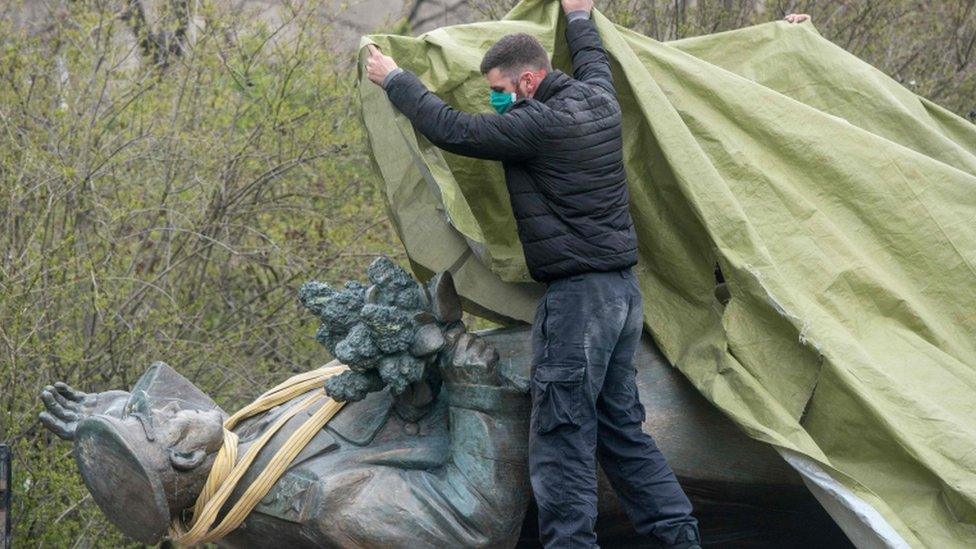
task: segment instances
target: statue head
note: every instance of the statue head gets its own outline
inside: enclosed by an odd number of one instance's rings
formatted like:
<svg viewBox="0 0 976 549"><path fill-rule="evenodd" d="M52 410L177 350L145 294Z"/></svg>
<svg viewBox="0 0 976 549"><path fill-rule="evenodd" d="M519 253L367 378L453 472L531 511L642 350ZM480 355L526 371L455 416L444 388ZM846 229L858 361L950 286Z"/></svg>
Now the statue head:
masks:
<svg viewBox="0 0 976 549"><path fill-rule="evenodd" d="M126 534L139 541L154 543L164 536L173 516L193 504L203 485L223 440L222 428L224 414L209 397L164 363L156 362L139 380L122 408L121 415L93 414L80 420L76 426L74 454L81 474L93 498L109 519Z"/></svg>

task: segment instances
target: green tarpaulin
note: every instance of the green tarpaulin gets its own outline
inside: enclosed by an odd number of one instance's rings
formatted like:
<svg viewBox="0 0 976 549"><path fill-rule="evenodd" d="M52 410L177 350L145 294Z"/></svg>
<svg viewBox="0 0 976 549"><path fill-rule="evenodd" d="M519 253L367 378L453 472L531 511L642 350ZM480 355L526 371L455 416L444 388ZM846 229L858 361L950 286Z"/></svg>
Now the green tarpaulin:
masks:
<svg viewBox="0 0 976 549"><path fill-rule="evenodd" d="M612 63L623 118L624 154L640 253L638 269L644 299L646 326L667 356L709 400L755 438L809 457L875 510L912 546L958 547L976 544L976 131L975 126L923 98L820 36L810 22L794 26L781 21L664 44L614 24L597 11L592 14ZM374 161L384 183L389 212L418 275L451 269L469 310L496 318L530 321L542 288L528 279L500 164L454 156L431 145L391 106L380 88L364 80L359 88ZM453 106L471 112L489 112L487 83L477 70L483 53L503 34L528 31L552 52L554 65L571 74L559 1L525 0L500 21L441 28L417 37L374 35L362 40L374 42ZM715 296L716 263L727 280L732 299L724 306Z"/></svg>

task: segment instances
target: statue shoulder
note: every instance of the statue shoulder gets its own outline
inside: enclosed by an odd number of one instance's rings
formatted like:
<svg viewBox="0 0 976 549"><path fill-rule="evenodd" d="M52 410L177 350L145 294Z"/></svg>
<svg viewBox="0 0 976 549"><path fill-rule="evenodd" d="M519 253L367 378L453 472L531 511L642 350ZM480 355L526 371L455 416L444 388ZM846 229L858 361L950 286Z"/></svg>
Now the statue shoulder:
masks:
<svg viewBox="0 0 976 549"><path fill-rule="evenodd" d="M368 446L386 423L391 413L392 398L388 390L368 394L363 400L346 404L322 431L318 433L298 455L285 473L256 507L255 511L265 515L290 522L301 523L307 522L316 509L320 491L325 480L321 474L321 464L316 460L347 445L358 446ZM256 426L273 420L275 409L268 416L261 419ZM299 414L296 419L305 415Z"/></svg>

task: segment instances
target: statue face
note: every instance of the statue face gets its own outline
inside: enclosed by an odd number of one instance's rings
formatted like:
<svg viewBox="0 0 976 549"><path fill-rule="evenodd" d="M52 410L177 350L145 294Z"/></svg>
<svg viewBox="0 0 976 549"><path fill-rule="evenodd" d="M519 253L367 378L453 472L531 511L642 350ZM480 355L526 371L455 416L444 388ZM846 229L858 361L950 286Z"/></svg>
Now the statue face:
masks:
<svg viewBox="0 0 976 549"><path fill-rule="evenodd" d="M162 422L161 429L162 433L158 440L153 442L163 448L168 454L171 466L178 471L190 471L200 466L208 455L219 450L223 440L222 415L219 410L182 409L174 411L164 410L160 414L156 414L156 420Z"/></svg>
<svg viewBox="0 0 976 549"><path fill-rule="evenodd" d="M131 392L113 391L91 394L76 390L61 381L45 388L40 395L46 410L40 414L40 421L57 436L74 442L74 456L82 476L93 498L110 521L131 537L145 543L156 543L165 535L172 515L192 505L203 486L222 443L224 414L208 396L165 363L155 362L137 381Z"/></svg>
<svg viewBox="0 0 976 549"><path fill-rule="evenodd" d="M153 544L164 536L172 514L192 505L204 482L223 439L222 426L223 414L217 409L204 410L180 409L173 402L161 409L124 414L120 417L102 414L92 415L79 422L76 435L75 457L82 476L96 502L116 525L133 538Z"/></svg>

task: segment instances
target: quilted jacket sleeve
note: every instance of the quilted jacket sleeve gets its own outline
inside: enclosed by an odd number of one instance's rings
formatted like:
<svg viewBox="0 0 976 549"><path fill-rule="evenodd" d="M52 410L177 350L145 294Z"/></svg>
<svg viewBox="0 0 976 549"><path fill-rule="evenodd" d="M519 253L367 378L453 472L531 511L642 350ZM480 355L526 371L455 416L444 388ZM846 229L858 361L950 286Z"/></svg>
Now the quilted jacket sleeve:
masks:
<svg viewBox="0 0 976 549"><path fill-rule="evenodd" d="M571 56L574 73L574 77L578 80L601 87L615 97L615 91L612 80L611 68L607 54L603 47L595 25L590 18L575 18L567 23L566 30L566 37Z"/></svg>
<svg viewBox="0 0 976 549"><path fill-rule="evenodd" d="M396 108L408 118L417 130L438 147L459 155L491 160L520 161L528 160L537 154L542 140L543 128L540 118L541 112L532 108L514 108L502 115L491 113L471 114L452 108L429 90L412 72L405 70L389 80L385 89L389 98Z"/></svg>

